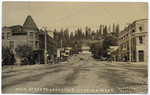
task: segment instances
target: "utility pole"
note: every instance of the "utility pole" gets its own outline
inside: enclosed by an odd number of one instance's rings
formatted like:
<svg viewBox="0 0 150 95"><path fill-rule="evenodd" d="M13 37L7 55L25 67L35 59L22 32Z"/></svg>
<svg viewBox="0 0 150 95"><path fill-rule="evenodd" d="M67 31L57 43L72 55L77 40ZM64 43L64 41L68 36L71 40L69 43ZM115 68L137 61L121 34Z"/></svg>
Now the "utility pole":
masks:
<svg viewBox="0 0 150 95"><path fill-rule="evenodd" d="M45 64L47 64L47 29L46 31L47 27L43 27L43 28L45 32L45 52L44 50L45 58Z"/></svg>
<svg viewBox="0 0 150 95"><path fill-rule="evenodd" d="M62 51L61 49L60 51L60 62L62 58ZM61 40L61 48L62 50L62 38Z"/></svg>

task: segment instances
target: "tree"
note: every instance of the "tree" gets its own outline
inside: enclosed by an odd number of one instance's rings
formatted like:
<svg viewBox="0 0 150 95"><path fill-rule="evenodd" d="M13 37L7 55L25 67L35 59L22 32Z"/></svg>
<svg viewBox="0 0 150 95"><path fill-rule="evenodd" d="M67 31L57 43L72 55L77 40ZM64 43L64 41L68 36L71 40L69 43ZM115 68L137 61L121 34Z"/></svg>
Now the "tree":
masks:
<svg viewBox="0 0 150 95"><path fill-rule="evenodd" d="M86 26L85 31L86 35L85 33L86 37L86 39L89 39L90 38L91 30L91 29Z"/></svg>
<svg viewBox="0 0 150 95"><path fill-rule="evenodd" d="M116 29L116 36L117 38L120 30L119 29L119 24L117 24Z"/></svg>
<svg viewBox="0 0 150 95"><path fill-rule="evenodd" d="M93 43L90 48L90 50L92 53L94 58L96 59L100 59L103 55L103 47L101 43L99 42L95 43Z"/></svg>
<svg viewBox="0 0 150 95"><path fill-rule="evenodd" d="M111 26L109 25L108 33L111 33Z"/></svg>
<svg viewBox="0 0 150 95"><path fill-rule="evenodd" d="M117 38L110 36L108 36L108 37L104 39L103 43L103 47L105 51L106 50L111 46L116 46L117 44Z"/></svg>
<svg viewBox="0 0 150 95"><path fill-rule="evenodd" d="M113 33L116 33L116 30L115 23L113 23Z"/></svg>
<svg viewBox="0 0 150 95"><path fill-rule="evenodd" d="M100 36L102 33L102 25L100 25L99 32Z"/></svg>
<svg viewBox="0 0 150 95"><path fill-rule="evenodd" d="M35 58L36 60L35 56L35 52L34 54L32 47L27 44L22 44L24 45L18 45L15 50L17 57L21 59L22 64L28 65L27 64L29 65L30 64L35 64Z"/></svg>
<svg viewBox="0 0 150 95"><path fill-rule="evenodd" d="M6 46L2 46L2 64L5 65L13 65L15 61L14 55L12 49L11 48Z"/></svg>
<svg viewBox="0 0 150 95"><path fill-rule="evenodd" d="M104 38L106 38L108 33L107 28L107 27L106 25L103 29L103 34Z"/></svg>

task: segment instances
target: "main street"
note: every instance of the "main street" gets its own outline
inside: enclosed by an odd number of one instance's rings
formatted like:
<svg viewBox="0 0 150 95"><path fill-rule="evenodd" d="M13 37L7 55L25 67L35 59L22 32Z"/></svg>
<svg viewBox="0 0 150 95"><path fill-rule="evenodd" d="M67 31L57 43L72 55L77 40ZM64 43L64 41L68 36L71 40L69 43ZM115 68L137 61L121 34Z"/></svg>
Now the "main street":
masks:
<svg viewBox="0 0 150 95"><path fill-rule="evenodd" d="M79 54L76 56L71 56L69 60L65 62L61 62L60 64L48 65L39 65L17 66L13 66L13 68L10 67L12 66L6 66L2 68L2 93L147 93L148 87L148 63L134 63L112 62L100 61L96 60L91 57L91 54ZM81 61L80 58L84 58Z"/></svg>

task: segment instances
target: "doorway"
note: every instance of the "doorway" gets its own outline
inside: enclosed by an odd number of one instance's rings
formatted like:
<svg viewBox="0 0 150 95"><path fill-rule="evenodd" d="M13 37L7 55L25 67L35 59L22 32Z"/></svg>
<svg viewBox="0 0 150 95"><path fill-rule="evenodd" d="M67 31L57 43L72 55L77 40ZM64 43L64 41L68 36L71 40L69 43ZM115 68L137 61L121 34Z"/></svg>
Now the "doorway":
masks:
<svg viewBox="0 0 150 95"><path fill-rule="evenodd" d="M142 50L140 51L139 52L139 62L144 62L144 51Z"/></svg>

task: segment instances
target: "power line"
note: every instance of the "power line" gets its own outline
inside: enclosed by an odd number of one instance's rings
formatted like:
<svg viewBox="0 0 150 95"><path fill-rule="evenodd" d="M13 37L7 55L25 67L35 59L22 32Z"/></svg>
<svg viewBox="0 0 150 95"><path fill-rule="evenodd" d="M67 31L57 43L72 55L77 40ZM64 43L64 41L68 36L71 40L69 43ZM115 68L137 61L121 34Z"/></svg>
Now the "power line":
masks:
<svg viewBox="0 0 150 95"><path fill-rule="evenodd" d="M91 26L85 25L87 26L50 26L53 27L74 27L72 28L77 27L100 27L100 25L98 26Z"/></svg>
<svg viewBox="0 0 150 95"><path fill-rule="evenodd" d="M111 16L117 21L121 23L123 25L127 25L125 24L124 24L114 16L112 15L102 3L100 3L107 13Z"/></svg>
<svg viewBox="0 0 150 95"><path fill-rule="evenodd" d="M68 18L81 12L94 5L96 3L93 3L91 4L86 7L75 12L71 14L61 18L54 21L52 21L49 23L43 25L48 25L49 24L58 22Z"/></svg>

